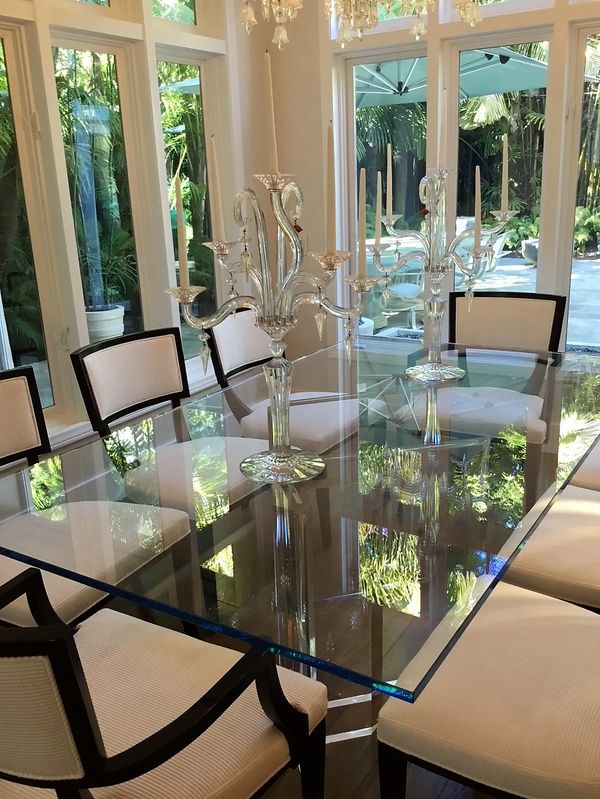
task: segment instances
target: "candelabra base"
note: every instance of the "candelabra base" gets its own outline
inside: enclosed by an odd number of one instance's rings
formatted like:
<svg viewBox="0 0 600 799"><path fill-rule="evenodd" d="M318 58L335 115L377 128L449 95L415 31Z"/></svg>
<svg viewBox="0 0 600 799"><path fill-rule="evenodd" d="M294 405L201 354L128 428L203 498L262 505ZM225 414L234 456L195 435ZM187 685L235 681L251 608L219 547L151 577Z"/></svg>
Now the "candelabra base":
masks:
<svg viewBox="0 0 600 799"><path fill-rule="evenodd" d="M465 376L465 371L461 368L441 363L433 362L426 363L407 368L404 374L411 379L426 383L437 383L460 379Z"/></svg>
<svg viewBox="0 0 600 799"><path fill-rule="evenodd" d="M312 479L321 473L325 468L325 461L317 454L300 450L285 449L275 449L251 455L241 462L240 467L242 474L252 481L266 483L293 483Z"/></svg>

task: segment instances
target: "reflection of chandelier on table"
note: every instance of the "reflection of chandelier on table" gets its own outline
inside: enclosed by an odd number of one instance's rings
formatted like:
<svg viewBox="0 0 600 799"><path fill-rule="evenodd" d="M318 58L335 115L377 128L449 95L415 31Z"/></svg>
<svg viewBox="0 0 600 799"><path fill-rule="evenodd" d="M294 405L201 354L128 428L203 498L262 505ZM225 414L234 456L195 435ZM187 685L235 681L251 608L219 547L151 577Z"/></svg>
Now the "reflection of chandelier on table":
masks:
<svg viewBox="0 0 600 799"><path fill-rule="evenodd" d="M424 17L435 8L436 0L324 0L326 19L334 21L338 41L342 47L354 38L362 38L364 32L375 28L379 22L380 6L387 15L394 10L398 16L415 16L410 32L418 40L428 31ZM287 23L294 20L303 5L303 0L242 0L241 20L249 34L257 23L255 5L260 4L262 15L265 20L273 20L275 24L274 34L272 42L280 49L288 43ZM481 20L479 6L481 0L454 0L454 7L458 11L460 18L472 27Z"/></svg>

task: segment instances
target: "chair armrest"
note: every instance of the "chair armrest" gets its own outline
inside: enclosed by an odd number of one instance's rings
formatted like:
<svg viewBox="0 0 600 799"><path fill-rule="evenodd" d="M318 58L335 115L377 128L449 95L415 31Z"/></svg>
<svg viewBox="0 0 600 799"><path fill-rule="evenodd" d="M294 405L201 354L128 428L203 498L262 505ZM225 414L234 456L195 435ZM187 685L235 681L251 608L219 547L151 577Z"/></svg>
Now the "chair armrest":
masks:
<svg viewBox="0 0 600 799"><path fill-rule="evenodd" d="M70 629L56 613L48 597L40 569L28 568L0 587L0 608L4 608L21 596L26 595L29 607L35 622L41 626L58 626Z"/></svg>
<svg viewBox="0 0 600 799"><path fill-rule="evenodd" d="M202 696L191 707L162 729L124 751L107 759L104 773L94 785L99 787L128 781L159 766L190 744L210 727L239 697L252 683L256 682L258 698L265 713L286 738L290 749L291 761L297 762L302 741L308 734L308 717L294 708L285 697L278 678L273 654L267 651L253 649L245 655Z"/></svg>

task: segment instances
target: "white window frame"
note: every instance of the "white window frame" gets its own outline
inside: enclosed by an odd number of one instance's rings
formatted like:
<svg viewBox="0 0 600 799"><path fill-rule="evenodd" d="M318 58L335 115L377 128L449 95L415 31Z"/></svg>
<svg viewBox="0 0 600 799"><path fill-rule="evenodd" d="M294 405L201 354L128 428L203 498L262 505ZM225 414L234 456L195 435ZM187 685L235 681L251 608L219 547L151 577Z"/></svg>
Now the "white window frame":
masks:
<svg viewBox="0 0 600 799"><path fill-rule="evenodd" d="M202 69L205 124L216 132L223 147L231 147L231 95L222 89L229 84L224 36L230 11L218 0L197 0L196 26L153 18L150 0L111 0L110 8L70 0L4 0L0 9L0 33L4 41L19 154L55 404L44 412L54 440L59 442L89 429L68 353L88 343L83 298L52 62L51 46L113 53L116 57L122 124L127 163L142 310L145 328L180 324L176 303L166 299L165 290L174 285L175 274L156 63L160 59L197 65ZM204 375L197 357L187 362L192 391L215 382L213 374ZM224 158L230 165L222 177L225 191L239 182L239 159ZM224 296L219 274L217 281L217 297Z"/></svg>

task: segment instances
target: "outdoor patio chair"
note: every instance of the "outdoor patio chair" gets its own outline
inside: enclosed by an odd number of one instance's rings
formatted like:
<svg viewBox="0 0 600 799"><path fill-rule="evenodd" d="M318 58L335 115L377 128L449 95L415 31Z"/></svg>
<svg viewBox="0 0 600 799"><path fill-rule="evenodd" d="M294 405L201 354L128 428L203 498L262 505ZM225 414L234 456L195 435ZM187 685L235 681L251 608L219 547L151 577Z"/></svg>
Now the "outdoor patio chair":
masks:
<svg viewBox="0 0 600 799"><path fill-rule="evenodd" d="M182 399L190 396L179 329L174 328L147 331L109 340L82 348L71 355L75 372L93 428L106 437L111 431L111 424L131 413L169 401L173 407L179 406ZM165 424L166 436L156 447L156 458L127 471L123 478L128 497L136 502L160 503L186 512L195 519L195 502L193 492L193 477L205 482L227 462L226 483L223 487L232 503L255 487L239 473L238 464L250 454L268 449L268 439L229 437L204 437L191 440L181 418L175 417L171 426ZM204 472L197 472L197 463L206 460L207 455L213 468L205 467Z"/></svg>
<svg viewBox="0 0 600 799"><path fill-rule="evenodd" d="M277 666L273 653L252 648L244 655L111 610L101 610L74 630L63 623L50 604L39 570L30 569L0 588L0 608L20 598L28 601L35 624L24 630L0 629L0 683L5 700L0 709L0 796L4 799L37 799L53 792L61 799L164 799L258 796L286 770L300 766L302 799L320 799L324 796L326 688L321 683Z"/></svg>
<svg viewBox="0 0 600 799"><path fill-rule="evenodd" d="M413 763L486 793L504 797L526 797L530 799L596 799L600 782L600 763L596 735L600 710L600 673L596 665L600 642L600 618L583 608L502 582L493 591L413 704L389 698L381 711L377 726L381 799L403 799L406 793L407 763ZM423 668L415 661L406 670Z"/></svg>
<svg viewBox="0 0 600 799"><path fill-rule="evenodd" d="M162 550L167 550L189 533L189 516L177 510L105 500L58 502L51 509L36 510L34 506L26 513L5 516L0 521L0 543L6 548L21 552L25 542L29 542L35 552L47 551L50 560L56 559L66 566L76 558L78 568L85 570L89 576L100 580L116 571L123 580L137 570L150 531L154 533ZM19 461L26 452L30 461L37 460L37 451L49 451L48 436L32 368L0 372L0 440L2 444L2 462ZM73 622L86 614L104 598L103 592L76 583L51 573L46 573L43 578L51 600L65 621ZM31 620L25 601L18 601L0 610L0 620L14 625L27 625ZM23 572L25 568L20 562L0 555L0 584ZM23 491L22 474L14 476L15 506L21 508ZM4 490L9 491L11 477L4 478ZM25 493L31 493L27 485Z"/></svg>

